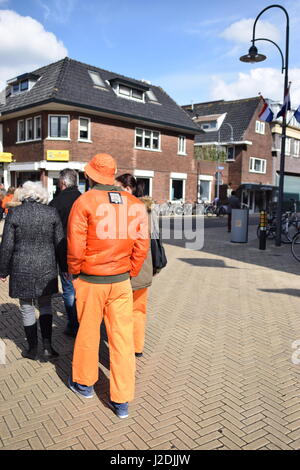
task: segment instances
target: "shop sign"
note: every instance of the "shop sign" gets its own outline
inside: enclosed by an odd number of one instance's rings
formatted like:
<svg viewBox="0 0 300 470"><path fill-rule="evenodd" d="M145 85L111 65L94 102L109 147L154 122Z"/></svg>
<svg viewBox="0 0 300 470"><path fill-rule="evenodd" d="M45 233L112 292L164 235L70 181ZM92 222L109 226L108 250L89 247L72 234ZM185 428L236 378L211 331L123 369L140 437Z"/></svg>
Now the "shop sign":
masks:
<svg viewBox="0 0 300 470"><path fill-rule="evenodd" d="M67 150L48 150L47 153L47 161L69 161L69 151Z"/></svg>
<svg viewBox="0 0 300 470"><path fill-rule="evenodd" d="M12 158L13 154L12 153L4 152L0 152L0 162L6 163L10 163L12 162Z"/></svg>

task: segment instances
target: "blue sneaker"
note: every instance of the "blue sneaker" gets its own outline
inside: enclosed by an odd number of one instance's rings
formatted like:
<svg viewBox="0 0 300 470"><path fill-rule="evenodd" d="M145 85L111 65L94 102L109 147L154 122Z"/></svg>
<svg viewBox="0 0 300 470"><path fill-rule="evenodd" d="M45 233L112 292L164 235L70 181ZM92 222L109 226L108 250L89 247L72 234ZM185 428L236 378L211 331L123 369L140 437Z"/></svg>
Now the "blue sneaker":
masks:
<svg viewBox="0 0 300 470"><path fill-rule="evenodd" d="M113 410L118 417L122 419L125 418L127 418L129 416L128 407L128 402L122 403L118 403L111 401L110 400L109 405Z"/></svg>
<svg viewBox="0 0 300 470"><path fill-rule="evenodd" d="M88 386L82 385L72 381L71 377L69 377L68 384L69 388L75 393L85 398L93 398L94 396L94 387L92 386Z"/></svg>

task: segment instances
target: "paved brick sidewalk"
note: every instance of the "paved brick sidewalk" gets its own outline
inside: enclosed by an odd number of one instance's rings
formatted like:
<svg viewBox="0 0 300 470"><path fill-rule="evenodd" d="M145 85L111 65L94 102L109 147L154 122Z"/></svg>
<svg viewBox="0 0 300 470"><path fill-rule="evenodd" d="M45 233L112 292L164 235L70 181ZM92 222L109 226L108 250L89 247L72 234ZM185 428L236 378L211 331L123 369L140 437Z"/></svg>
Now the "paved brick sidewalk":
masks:
<svg viewBox="0 0 300 470"><path fill-rule="evenodd" d="M277 249L273 245L264 252L258 251L253 226L248 244L231 244L225 227L208 229L205 235L205 248L201 251L192 251L170 244L166 245L169 264L155 280L151 291L145 356L137 361L137 375L136 398L130 407L130 417L126 420L118 420L107 406L108 393L109 355L104 331L102 337L101 350L100 379L96 387L97 397L85 402L66 388L72 352L72 341L62 335L64 324L62 299L58 296L54 301L54 343L61 355L56 364L35 362L21 358L20 352L25 340L16 302L8 297L6 286L0 285L0 319L1 335L7 347L7 365L0 366L0 449L7 449L196 449L300 449L300 366L292 363L292 342L300 339L299 264L291 258L288 245Z"/></svg>

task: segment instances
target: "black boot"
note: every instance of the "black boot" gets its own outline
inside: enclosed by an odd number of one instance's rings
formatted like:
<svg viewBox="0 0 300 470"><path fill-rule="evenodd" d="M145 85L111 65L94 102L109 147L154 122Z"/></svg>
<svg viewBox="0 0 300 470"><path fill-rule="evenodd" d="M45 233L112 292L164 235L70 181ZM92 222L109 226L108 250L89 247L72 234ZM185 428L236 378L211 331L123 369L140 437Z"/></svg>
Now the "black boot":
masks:
<svg viewBox="0 0 300 470"><path fill-rule="evenodd" d="M42 358L46 361L53 359L58 357L59 355L54 349L52 346L51 342L52 334L52 315L46 315L48 314L44 315L40 315L39 319L42 338L43 344L43 353Z"/></svg>
<svg viewBox="0 0 300 470"><path fill-rule="evenodd" d="M34 324L29 326L24 326L24 328L29 347L30 348L26 351L21 352L22 357L27 358L33 360L37 360L38 344L37 327L37 323Z"/></svg>

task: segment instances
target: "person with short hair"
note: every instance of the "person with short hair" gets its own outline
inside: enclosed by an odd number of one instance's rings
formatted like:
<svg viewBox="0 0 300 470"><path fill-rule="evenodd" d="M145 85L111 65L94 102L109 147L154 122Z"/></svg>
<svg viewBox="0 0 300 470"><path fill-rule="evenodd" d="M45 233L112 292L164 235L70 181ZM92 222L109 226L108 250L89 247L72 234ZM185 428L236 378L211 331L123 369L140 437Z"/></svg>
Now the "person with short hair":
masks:
<svg viewBox="0 0 300 470"><path fill-rule="evenodd" d="M10 297L19 299L21 313L26 336L28 343L28 350L22 352L22 356L35 361L38 356L38 344L37 325L35 313L35 304L37 304L40 312L39 320L43 344L42 360L46 361L57 358L58 354L52 346L52 317L51 296L58 292L57 263L57 257L62 270L67 268L63 265L62 248L64 233L59 216L55 208L47 206L48 198L48 192L40 183L27 181L18 193L18 198L21 204L10 209L6 217L0 250L0 277L3 282L9 275L9 293Z"/></svg>
<svg viewBox="0 0 300 470"><path fill-rule="evenodd" d="M78 277L74 281L79 327L75 343L72 367L72 375L69 379L69 386L72 391L86 398L91 398L94 394L93 386L98 380L99 345L100 341L100 326L104 316L109 341L110 361L110 406L119 418L126 418L128 414L128 402L134 398L135 378L135 362L133 332L132 293L130 278L137 276L147 255L149 247L148 222L144 204L132 195L115 186L116 163L110 154L96 154L85 167L85 172L89 180L91 189L76 200L70 213L68 225L68 262L69 272Z"/></svg>
<svg viewBox="0 0 300 470"><path fill-rule="evenodd" d="M57 196L51 201L49 205L56 208L60 216L62 223L65 235L67 238L67 227L69 215L72 207L74 203L81 195L77 185L78 179L78 173L73 169L67 168L60 171L58 184L59 192ZM66 273L60 271L60 276L63 293L62 295L67 316L67 325L64 331L64 334L71 337L76 337L78 326L74 286L73 288L72 276ZM65 263L67 266L67 246L65 246Z"/></svg>

